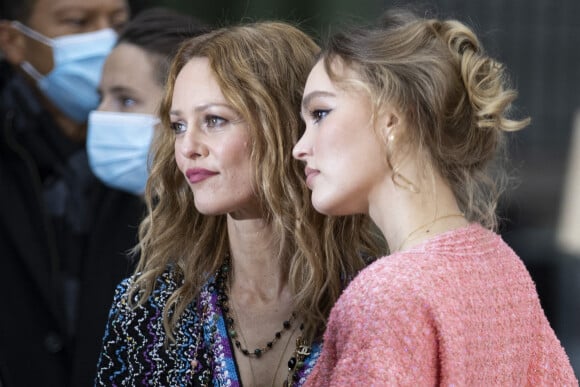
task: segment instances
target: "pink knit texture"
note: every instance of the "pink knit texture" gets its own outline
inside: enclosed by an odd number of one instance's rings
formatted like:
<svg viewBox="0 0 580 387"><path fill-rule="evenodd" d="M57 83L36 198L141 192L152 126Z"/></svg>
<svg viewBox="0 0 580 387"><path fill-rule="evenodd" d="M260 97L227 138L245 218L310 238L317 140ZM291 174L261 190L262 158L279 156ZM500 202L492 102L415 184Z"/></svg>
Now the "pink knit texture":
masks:
<svg viewBox="0 0 580 387"><path fill-rule="evenodd" d="M578 386L570 361L545 316L540 304L534 283L520 259L497 234L473 224L467 227L441 234L409 250L381 258L358 275L344 292L332 310L324 340L323 352L306 385L311 386L386 386L395 385L422 386L443 385L466 386Z"/></svg>

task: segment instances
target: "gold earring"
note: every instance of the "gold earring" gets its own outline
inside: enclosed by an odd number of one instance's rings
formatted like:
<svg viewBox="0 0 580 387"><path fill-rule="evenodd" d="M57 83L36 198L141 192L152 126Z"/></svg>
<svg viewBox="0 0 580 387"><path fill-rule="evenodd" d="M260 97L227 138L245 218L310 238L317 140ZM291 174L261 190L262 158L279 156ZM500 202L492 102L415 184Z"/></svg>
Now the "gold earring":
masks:
<svg viewBox="0 0 580 387"><path fill-rule="evenodd" d="M393 180L394 184L411 192L416 194L420 192L419 188L417 186L404 176L398 172L394 172L392 180Z"/></svg>

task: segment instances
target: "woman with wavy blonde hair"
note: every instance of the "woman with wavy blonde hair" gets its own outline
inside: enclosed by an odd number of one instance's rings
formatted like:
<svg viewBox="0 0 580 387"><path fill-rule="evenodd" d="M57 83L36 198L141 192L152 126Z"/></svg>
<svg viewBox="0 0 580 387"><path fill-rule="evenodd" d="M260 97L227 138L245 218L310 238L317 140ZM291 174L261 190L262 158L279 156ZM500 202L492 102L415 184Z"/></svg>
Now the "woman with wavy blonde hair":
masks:
<svg viewBox="0 0 580 387"><path fill-rule="evenodd" d="M312 207L303 177L303 166L288 152L305 128L298 114L304 85L319 49L312 39L292 25L279 22L260 22L252 24L226 27L185 42L174 59L160 112L163 129L153 143L152 167L145 194L149 211L140 228L140 260L135 275L123 282L117 290L104 339L104 347L99 364L99 383L110 385L249 385L302 385L319 355L322 335L330 309L347 282L364 266L363 257L375 255L374 240L368 231L367 222L362 215L338 218L321 216Z"/></svg>
<svg viewBox="0 0 580 387"><path fill-rule="evenodd" d="M306 180L312 191L312 202L318 211L330 215L369 214L384 236L392 252L367 267L351 282L332 309L324 339L323 353L306 384L312 386L383 385L577 385L569 360L544 315L533 282L520 259L493 230L496 225L495 209L500 188L490 170L505 132L519 130L529 121L510 119L506 113L517 93L507 86L503 67L486 54L472 30L456 20L423 19L400 9L387 13L379 27L346 31L332 37L307 79L301 108L307 129L293 150L294 157L305 162Z"/></svg>

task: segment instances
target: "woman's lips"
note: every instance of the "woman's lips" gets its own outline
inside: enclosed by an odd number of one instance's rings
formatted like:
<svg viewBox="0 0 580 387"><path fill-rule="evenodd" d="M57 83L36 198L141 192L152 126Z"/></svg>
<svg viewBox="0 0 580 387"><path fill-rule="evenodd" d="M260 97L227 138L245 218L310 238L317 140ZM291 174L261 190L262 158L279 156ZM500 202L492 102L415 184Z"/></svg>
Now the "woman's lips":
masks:
<svg viewBox="0 0 580 387"><path fill-rule="evenodd" d="M312 180L320 173L318 170L307 167L305 168L306 182L306 183L309 188L312 188Z"/></svg>
<svg viewBox="0 0 580 387"><path fill-rule="evenodd" d="M212 171L205 169L199 168L195 168L193 169L188 169L186 172L186 176L188 180L191 184L194 184L202 181L217 174L217 172Z"/></svg>

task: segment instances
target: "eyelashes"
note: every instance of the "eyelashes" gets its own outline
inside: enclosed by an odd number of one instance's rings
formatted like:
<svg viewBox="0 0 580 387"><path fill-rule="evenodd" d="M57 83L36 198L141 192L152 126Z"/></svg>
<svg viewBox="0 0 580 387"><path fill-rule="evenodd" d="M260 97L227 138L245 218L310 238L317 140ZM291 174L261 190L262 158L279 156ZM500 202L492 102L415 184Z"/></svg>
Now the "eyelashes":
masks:
<svg viewBox="0 0 580 387"><path fill-rule="evenodd" d="M318 123L326 117L331 111L331 109L315 109L310 111L309 112L309 117L311 118L314 123Z"/></svg>
<svg viewBox="0 0 580 387"><path fill-rule="evenodd" d="M206 132L209 131L222 128L232 122L220 116L211 114L206 114L201 118L197 124L199 129ZM170 123L170 129L176 134L184 133L187 129L186 121L178 120Z"/></svg>
<svg viewBox="0 0 580 387"><path fill-rule="evenodd" d="M228 120L216 115L206 115L202 121L202 123L203 127L210 128L218 128L223 126L228 123Z"/></svg>
<svg viewBox="0 0 580 387"><path fill-rule="evenodd" d="M177 122L171 122L170 127L172 131L176 134L179 134L185 132L186 128L186 124L180 121L175 121Z"/></svg>

